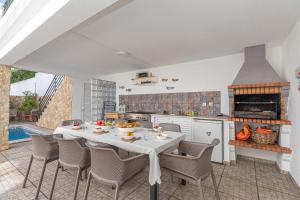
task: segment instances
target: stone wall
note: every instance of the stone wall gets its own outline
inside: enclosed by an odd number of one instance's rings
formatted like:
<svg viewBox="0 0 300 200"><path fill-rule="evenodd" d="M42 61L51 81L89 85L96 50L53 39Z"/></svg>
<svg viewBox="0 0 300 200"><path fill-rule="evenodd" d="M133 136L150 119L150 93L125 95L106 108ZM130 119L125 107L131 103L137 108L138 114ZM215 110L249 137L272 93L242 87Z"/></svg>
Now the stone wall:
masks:
<svg viewBox="0 0 300 200"><path fill-rule="evenodd" d="M8 135L9 115L9 104L10 86L10 79L11 73L10 68L2 65L0 65L0 150L3 150L8 149Z"/></svg>
<svg viewBox="0 0 300 200"><path fill-rule="evenodd" d="M22 96L10 96L10 108L13 109L18 109L21 105L24 100L24 97Z"/></svg>
<svg viewBox="0 0 300 200"><path fill-rule="evenodd" d="M41 116L37 123L37 126L44 127L42 128L54 129L59 125L61 121L71 119L72 115L72 82L71 78L67 77L65 77L63 81L53 97L51 101Z"/></svg>

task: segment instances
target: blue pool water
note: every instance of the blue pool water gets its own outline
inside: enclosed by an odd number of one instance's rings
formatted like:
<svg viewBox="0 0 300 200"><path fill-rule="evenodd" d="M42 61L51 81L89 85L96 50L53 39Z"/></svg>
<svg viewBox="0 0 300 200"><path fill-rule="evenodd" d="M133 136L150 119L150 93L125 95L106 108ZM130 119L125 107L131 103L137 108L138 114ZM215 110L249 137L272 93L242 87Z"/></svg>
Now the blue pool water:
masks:
<svg viewBox="0 0 300 200"><path fill-rule="evenodd" d="M32 134L36 134L38 133L34 133L30 131L20 127L12 127L14 128L9 128L9 138L8 136L9 141L14 141L24 139L30 138L30 135L28 133Z"/></svg>

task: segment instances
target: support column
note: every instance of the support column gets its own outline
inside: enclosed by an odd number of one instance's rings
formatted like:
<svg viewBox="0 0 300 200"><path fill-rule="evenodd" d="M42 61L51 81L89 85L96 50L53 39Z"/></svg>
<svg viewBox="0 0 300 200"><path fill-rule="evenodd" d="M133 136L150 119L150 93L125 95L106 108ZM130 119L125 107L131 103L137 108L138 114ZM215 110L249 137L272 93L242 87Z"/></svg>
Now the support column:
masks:
<svg viewBox="0 0 300 200"><path fill-rule="evenodd" d="M8 134L9 116L9 105L10 87L10 83L11 71L10 67L4 65L0 65L0 151L8 149L9 145L8 144Z"/></svg>

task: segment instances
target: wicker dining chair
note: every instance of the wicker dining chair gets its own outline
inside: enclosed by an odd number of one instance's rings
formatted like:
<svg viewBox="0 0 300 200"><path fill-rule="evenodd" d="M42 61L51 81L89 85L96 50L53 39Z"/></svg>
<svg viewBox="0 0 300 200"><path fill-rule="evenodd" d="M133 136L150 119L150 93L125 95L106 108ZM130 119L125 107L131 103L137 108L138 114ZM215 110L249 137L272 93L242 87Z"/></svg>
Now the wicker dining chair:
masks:
<svg viewBox="0 0 300 200"><path fill-rule="evenodd" d="M161 123L157 126L162 127L163 131L168 131L177 132L181 132L181 128L180 125L172 123Z"/></svg>
<svg viewBox="0 0 300 200"><path fill-rule="evenodd" d="M181 128L180 125L172 123L161 123L157 126L162 127L162 130L165 131L179 132L179 133L181 132ZM178 144L177 144L173 146L172 146L163 152L168 153L173 152L177 150L178 148Z"/></svg>
<svg viewBox="0 0 300 200"><path fill-rule="evenodd" d="M60 123L60 126L66 126L73 125L75 123L83 124L83 121L79 119L73 119L69 120L65 120Z"/></svg>
<svg viewBox="0 0 300 200"><path fill-rule="evenodd" d="M52 199L53 194L57 177L59 168L63 167L66 168L73 168L77 169L77 176L76 178L74 191L73 198L75 200L77 196L78 187L79 185L79 181L82 177L82 173L84 169L87 177L87 168L90 167L90 153L89 149L85 144L85 139L81 138L76 138L68 139L58 138L59 152L59 157L56 169L52 186L50 194L49 199Z"/></svg>
<svg viewBox="0 0 300 200"><path fill-rule="evenodd" d="M204 200L204 197L201 182L205 180L209 175L211 176L215 192L216 197L218 200L220 199L213 169L211 162L211 157L214 147L220 143L219 139L214 139L211 144L205 144L201 143L193 142L182 141L179 145L179 154L174 154L164 153L160 155L160 161L161 167L163 167L170 171L172 175L177 176L177 177L197 184L200 192L200 197ZM181 156L182 152L183 153L189 156Z"/></svg>
<svg viewBox="0 0 300 200"><path fill-rule="evenodd" d="M62 137L62 135L56 134L51 135L33 134L29 134L32 138L32 154L31 154L28 166L24 180L22 187L22 188L26 188L26 184L33 160L34 159L41 160L43 161L43 165L42 170L35 197L35 199L38 199L39 194L47 164L53 161L58 159L59 154L59 150L58 143L55 137Z"/></svg>
<svg viewBox="0 0 300 200"><path fill-rule="evenodd" d="M121 159L115 150L108 148L90 147L91 155L91 169L89 173L86 189L84 197L85 200L87 199L91 180L93 178L100 182L114 186L116 188L114 200L118 200L120 186L124 184L128 180L136 174L146 167L147 161L147 155L141 154L125 159Z"/></svg>

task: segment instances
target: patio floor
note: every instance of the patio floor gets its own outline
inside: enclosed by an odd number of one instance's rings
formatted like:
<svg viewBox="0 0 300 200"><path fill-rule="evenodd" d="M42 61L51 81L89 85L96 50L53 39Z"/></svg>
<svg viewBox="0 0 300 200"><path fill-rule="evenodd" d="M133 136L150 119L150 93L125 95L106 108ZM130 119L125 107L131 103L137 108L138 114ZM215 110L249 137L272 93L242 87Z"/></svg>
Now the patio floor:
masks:
<svg viewBox="0 0 300 200"><path fill-rule="evenodd" d="M258 199L263 200L300 200L300 191L292 181L289 175L280 174L275 164L259 160L239 158L237 164L233 166L226 166L217 164L213 164L215 171L218 185L220 193L221 199L232 200L240 199L245 200L249 199L254 200ZM21 188L31 151L31 142L25 142L11 145L9 150L0 152L0 199L7 200L11 199L16 200L27 200L34 199L37 184L39 179L42 163L39 161L34 161L28 183L25 189ZM177 179L172 183L170 175L164 170L162 170L162 183L160 187L160 199L181 200L194 200L199 198L196 185L188 184L185 186L180 185L180 181ZM138 200L149 199L149 185L147 181L148 170L146 169L121 187L120 195L120 199L133 200ZM75 171L67 170L63 172L59 172L54 195L54 199L72 199L73 189L75 181ZM90 188L89 199L112 199L114 191L111 187L102 185L93 181ZM56 164L56 162L52 162L47 167L39 199L48 199ZM211 179L208 179L203 183L206 200L215 199ZM77 199L83 199L86 183L86 179L80 182Z"/></svg>

